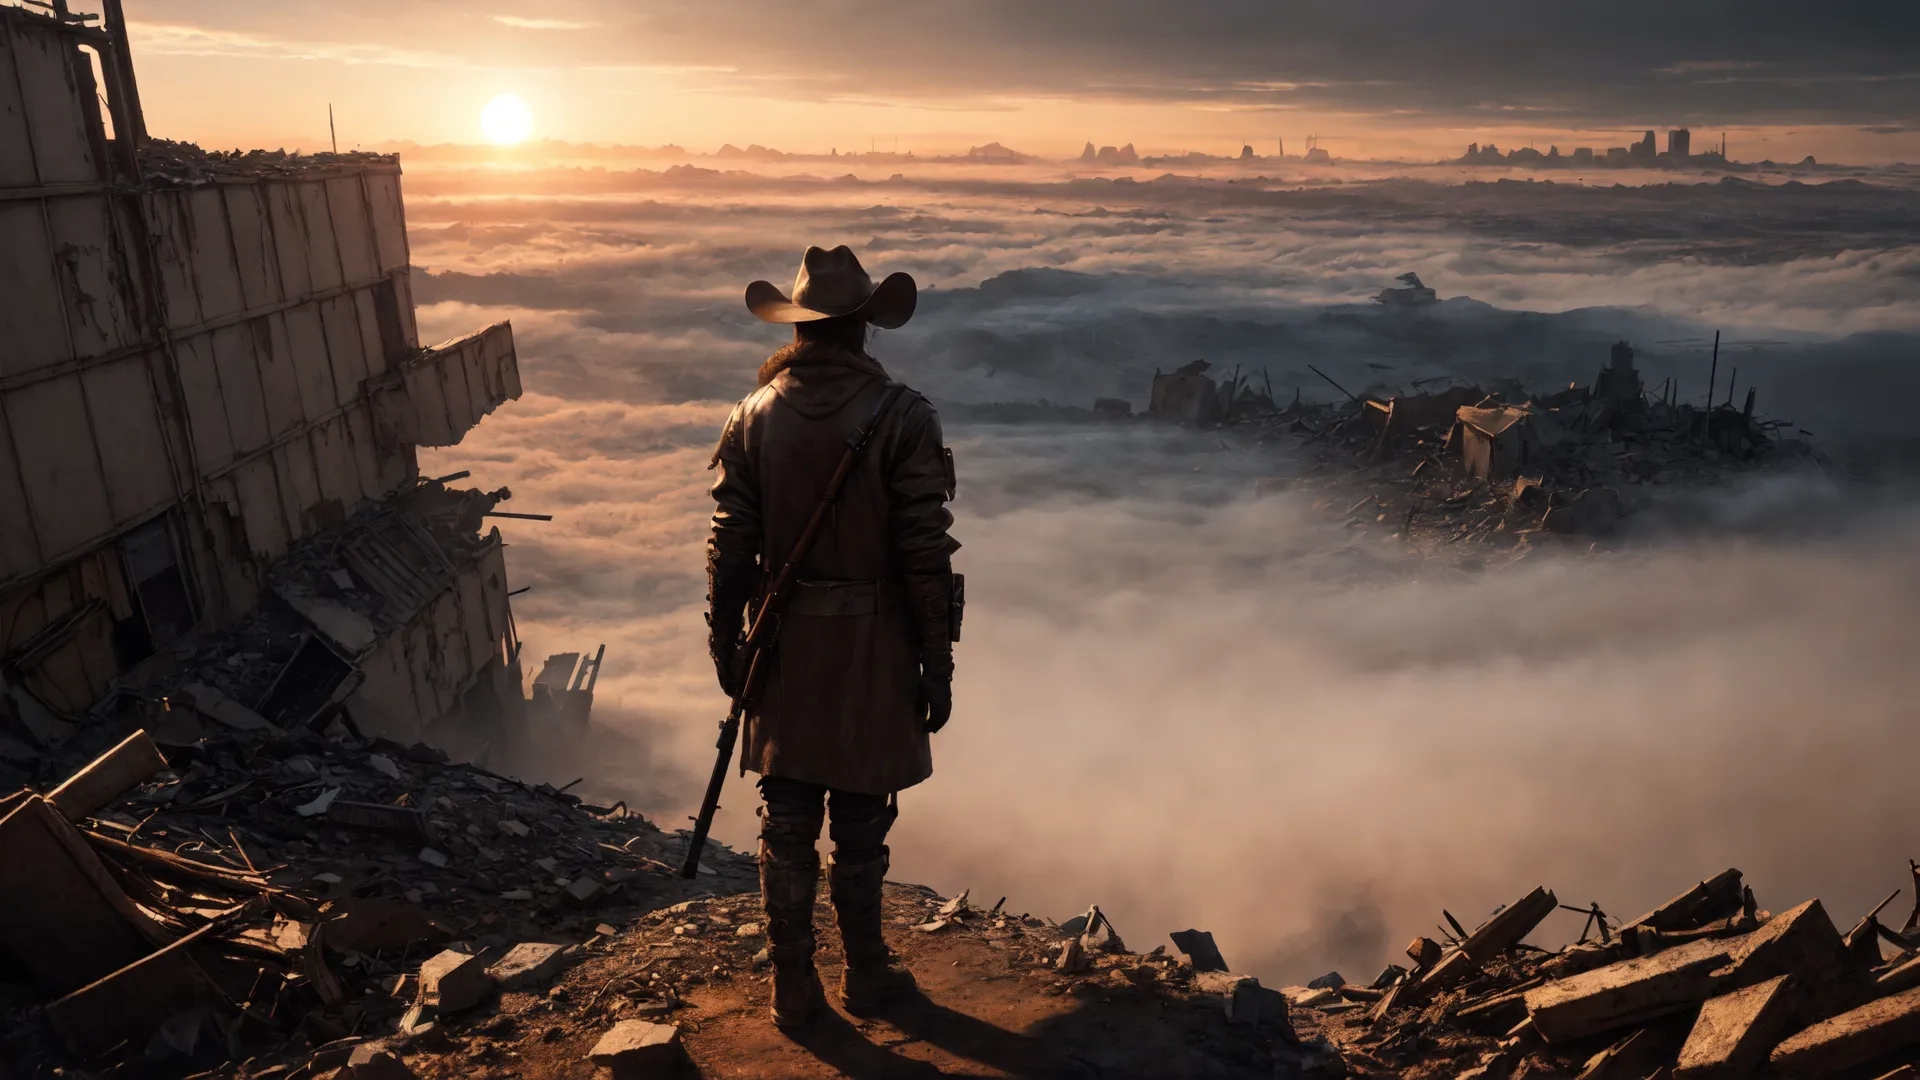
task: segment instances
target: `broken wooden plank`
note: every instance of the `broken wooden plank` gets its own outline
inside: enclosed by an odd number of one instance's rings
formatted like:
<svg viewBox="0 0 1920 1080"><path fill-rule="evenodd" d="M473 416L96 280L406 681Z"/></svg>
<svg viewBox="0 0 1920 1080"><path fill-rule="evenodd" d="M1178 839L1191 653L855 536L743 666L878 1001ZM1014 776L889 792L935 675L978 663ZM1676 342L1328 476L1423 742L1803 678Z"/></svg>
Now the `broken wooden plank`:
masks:
<svg viewBox="0 0 1920 1080"><path fill-rule="evenodd" d="M169 767L158 748L143 728L136 731L63 782L46 797L69 821L77 821L93 814L156 773Z"/></svg>
<svg viewBox="0 0 1920 1080"><path fill-rule="evenodd" d="M1434 993L1462 980L1479 969L1472 957L1462 950L1454 950L1428 971L1411 987L1408 995L1403 995L1402 1002L1407 1003L1424 1000Z"/></svg>
<svg viewBox="0 0 1920 1080"><path fill-rule="evenodd" d="M1915 956L1882 974L1874 983L1875 996L1883 996L1915 988L1920 986L1920 956Z"/></svg>
<svg viewBox="0 0 1920 1080"><path fill-rule="evenodd" d="M17 803L0 823L0 827L0 948L17 957L51 995L70 992L141 958L169 939L164 929L132 903L70 823L42 797L32 796Z"/></svg>
<svg viewBox="0 0 1920 1080"><path fill-rule="evenodd" d="M1559 905L1554 893L1540 885L1522 898L1498 912L1470 934L1462 943L1460 950L1477 964L1484 964L1517 944L1535 929Z"/></svg>
<svg viewBox="0 0 1920 1080"><path fill-rule="evenodd" d="M222 924L211 922L175 942L58 999L45 1007L47 1021L70 1051L82 1057L97 1057L126 1042L140 1047L165 1020L196 1004L214 1005L225 1002L225 996L189 954L189 948Z"/></svg>
<svg viewBox="0 0 1920 1080"><path fill-rule="evenodd" d="M1712 939L1685 944L1649 957L1625 960L1563 979L1527 992L1527 1008L1534 1026L1548 1043L1563 1042L1611 1031L1686 1009L1713 996L1718 984L1716 972L1731 959L1727 942Z"/></svg>
<svg viewBox="0 0 1920 1080"><path fill-rule="evenodd" d="M1769 1057L1774 1071L1788 1077L1828 1077L1871 1062L1920 1043L1920 987L1888 997L1881 998L1818 1023L1782 1041Z"/></svg>
<svg viewBox="0 0 1920 1080"><path fill-rule="evenodd" d="M1747 936L1726 942L1732 949L1732 969L1724 975L1726 987L1750 986L1778 975L1791 974L1804 989L1816 989L1839 981L1846 971L1847 957L1843 939L1817 898L1773 917Z"/></svg>
<svg viewBox="0 0 1920 1080"><path fill-rule="evenodd" d="M151 871L166 875L172 875L230 891L260 893L274 892L264 877L155 849L143 847L90 831L79 834L101 852L119 861L141 863Z"/></svg>
<svg viewBox="0 0 1920 1080"><path fill-rule="evenodd" d="M1650 1063L1652 1040L1644 1029L1635 1032L1590 1058L1575 1080L1642 1080Z"/></svg>
<svg viewBox="0 0 1920 1080"><path fill-rule="evenodd" d="M1691 929L1718 918L1724 918L1740 911L1742 899L1742 876L1739 870L1731 868L1698 884L1627 924L1623 928L1644 926L1656 930L1668 931Z"/></svg>
<svg viewBox="0 0 1920 1080"><path fill-rule="evenodd" d="M1676 1062L1674 1073L1676 1080L1716 1080L1754 1075L1766 1061L1770 1051L1791 1028L1793 1019L1790 985L1791 976L1784 975L1707 1000L1702 1007Z"/></svg>

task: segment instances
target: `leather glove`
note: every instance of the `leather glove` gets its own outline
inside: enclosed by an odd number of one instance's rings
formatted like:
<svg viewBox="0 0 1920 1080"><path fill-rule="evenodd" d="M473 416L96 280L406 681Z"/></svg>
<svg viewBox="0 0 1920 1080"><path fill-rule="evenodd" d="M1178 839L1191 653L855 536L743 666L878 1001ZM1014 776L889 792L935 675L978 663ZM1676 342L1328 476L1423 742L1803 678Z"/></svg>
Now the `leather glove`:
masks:
<svg viewBox="0 0 1920 1080"><path fill-rule="evenodd" d="M945 680L930 678L924 674L920 680L918 711L925 729L930 734L939 732L947 723L951 717L953 701L951 675Z"/></svg>
<svg viewBox="0 0 1920 1080"><path fill-rule="evenodd" d="M709 648L721 688L730 698L737 695L745 672L740 670L747 604L752 600L757 587L758 571L757 561L751 556L718 552L710 548L708 554L709 600Z"/></svg>
<svg viewBox="0 0 1920 1080"><path fill-rule="evenodd" d="M938 732L950 720L952 709L952 683L954 671L952 640L952 574L907 576L906 585L910 612L920 643L921 671L918 712L924 727L929 733Z"/></svg>

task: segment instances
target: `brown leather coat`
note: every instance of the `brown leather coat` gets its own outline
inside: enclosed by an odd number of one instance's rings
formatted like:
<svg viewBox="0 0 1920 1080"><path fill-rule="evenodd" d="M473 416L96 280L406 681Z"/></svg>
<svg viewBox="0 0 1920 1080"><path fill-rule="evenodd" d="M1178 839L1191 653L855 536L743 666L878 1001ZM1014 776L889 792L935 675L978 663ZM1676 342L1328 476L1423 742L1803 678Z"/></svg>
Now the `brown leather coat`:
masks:
<svg viewBox="0 0 1920 1080"><path fill-rule="evenodd" d="M768 679L745 728L743 763L754 771L856 792L887 793L919 783L932 772L929 740L918 715L919 641L905 598L904 577L949 573L956 544L949 535L949 477L938 416L925 398L908 391L888 408L807 558L780 625ZM765 583L784 561L808 520L852 433L867 420L892 382L872 357L828 346L801 343L775 353L760 370L761 387L735 407L717 449L711 546L722 553L758 555Z"/></svg>

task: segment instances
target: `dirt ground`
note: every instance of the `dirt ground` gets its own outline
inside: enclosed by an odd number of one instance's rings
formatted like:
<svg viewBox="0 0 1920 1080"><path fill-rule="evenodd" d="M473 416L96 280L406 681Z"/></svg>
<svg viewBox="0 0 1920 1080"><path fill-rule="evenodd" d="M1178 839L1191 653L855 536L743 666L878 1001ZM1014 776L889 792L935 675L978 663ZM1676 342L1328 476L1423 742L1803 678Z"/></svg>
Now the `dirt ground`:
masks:
<svg viewBox="0 0 1920 1080"><path fill-rule="evenodd" d="M1129 954L1100 955L1088 971L1067 977L1052 969L1058 934L1047 923L978 912L931 933L917 930L941 899L916 887L888 885L888 940L919 981L925 996L872 1021L851 1017L836 1009L807 1030L789 1035L769 1022L767 975L754 956L763 946L756 893L695 902L649 916L586 949L589 956L544 991L504 993L493 1003L445 1021L408 1047L406 1062L422 1078L483 1077L583 1080L597 1076L587 1052L615 1021L637 1017L678 1024L696 1076L765 1078L1074 1077L1148 1078L1304 1076L1322 1058L1295 1048L1285 1026L1229 1024L1220 997L1188 993L1178 960ZM819 966L831 998L842 966L829 907L818 908ZM1315 1032L1304 1023L1299 1037L1311 1040Z"/></svg>

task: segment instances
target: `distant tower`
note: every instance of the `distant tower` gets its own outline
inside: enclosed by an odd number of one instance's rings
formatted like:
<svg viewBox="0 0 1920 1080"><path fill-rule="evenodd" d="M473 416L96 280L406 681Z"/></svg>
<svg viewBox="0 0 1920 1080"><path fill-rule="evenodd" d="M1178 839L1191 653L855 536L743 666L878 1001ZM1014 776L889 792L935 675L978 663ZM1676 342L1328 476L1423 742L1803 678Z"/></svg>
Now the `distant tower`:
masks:
<svg viewBox="0 0 1920 1080"><path fill-rule="evenodd" d="M1690 156L1690 129L1683 128L1668 131L1668 156L1676 162L1687 160Z"/></svg>
<svg viewBox="0 0 1920 1080"><path fill-rule="evenodd" d="M1284 159L1285 155L1284 150L1284 137L1277 137L1277 144L1278 158Z"/></svg>
<svg viewBox="0 0 1920 1080"><path fill-rule="evenodd" d="M1727 154L1726 133L1723 131L1720 149L1720 154L1723 160L1725 159Z"/></svg>

